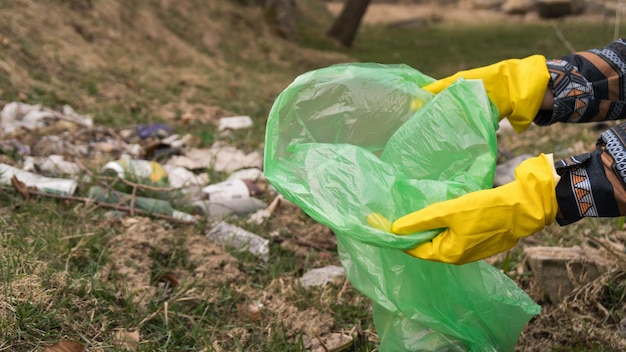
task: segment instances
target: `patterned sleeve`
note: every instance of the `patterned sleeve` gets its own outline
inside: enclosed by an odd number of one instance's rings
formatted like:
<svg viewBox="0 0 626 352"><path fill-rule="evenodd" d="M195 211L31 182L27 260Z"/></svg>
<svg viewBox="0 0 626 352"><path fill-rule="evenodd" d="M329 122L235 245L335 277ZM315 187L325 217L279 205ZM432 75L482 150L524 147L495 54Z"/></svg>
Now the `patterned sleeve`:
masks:
<svg viewBox="0 0 626 352"><path fill-rule="evenodd" d="M560 59L547 61L548 68L550 75L549 88L553 90L554 100L554 110L543 110L539 112L534 121L537 125L547 125L559 122L579 123L621 119L626 118L626 41L622 39L617 39L603 48L573 53Z"/></svg>
<svg viewBox="0 0 626 352"><path fill-rule="evenodd" d="M559 122L578 123L626 119L626 40L619 39L602 48L573 53L556 60L548 60L547 64L550 75L549 88L553 91L554 101L554 109L539 112L533 121L539 125L548 125ZM598 140L596 151L557 161L555 167L561 178L556 188L557 201L559 210L556 219L560 225L567 225L586 217L613 217L626 215L626 121L603 132Z"/></svg>
<svg viewBox="0 0 626 352"><path fill-rule="evenodd" d="M555 163L556 169L561 178L556 188L557 203L559 209L556 220L561 225L566 225L577 221L584 217L614 217L626 215L626 123L622 123L603 132L598 140L597 149L593 152L561 160Z"/></svg>

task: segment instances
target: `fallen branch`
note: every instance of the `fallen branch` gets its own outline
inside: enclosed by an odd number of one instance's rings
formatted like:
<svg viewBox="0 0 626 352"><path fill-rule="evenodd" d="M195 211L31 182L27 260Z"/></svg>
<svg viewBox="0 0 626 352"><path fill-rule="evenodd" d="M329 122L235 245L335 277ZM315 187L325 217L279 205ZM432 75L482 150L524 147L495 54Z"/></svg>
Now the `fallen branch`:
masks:
<svg viewBox="0 0 626 352"><path fill-rule="evenodd" d="M126 212L130 214L139 214L167 220L171 222L190 224L197 221L188 221L176 218L169 215L145 211L145 210L119 205L102 202L89 198L73 196L55 194L38 191L39 190L28 189L27 191L29 195L70 201L79 202L105 208L109 208ZM15 190L15 188L3 186L0 186L0 189L11 190Z"/></svg>
<svg viewBox="0 0 626 352"><path fill-rule="evenodd" d="M316 249L320 251L333 251L335 250L334 246L330 247L331 246L322 246L312 242L303 239L293 238L289 238L278 235L279 236L274 236L270 237L276 242L281 243L285 241L291 241L295 243L296 244Z"/></svg>
<svg viewBox="0 0 626 352"><path fill-rule="evenodd" d="M116 177L104 176L99 176L99 180L111 181L115 182L119 181L125 184L134 188L144 189L146 190L158 192L169 192L178 190L179 188L168 188L149 185L133 182L123 178L115 176Z"/></svg>

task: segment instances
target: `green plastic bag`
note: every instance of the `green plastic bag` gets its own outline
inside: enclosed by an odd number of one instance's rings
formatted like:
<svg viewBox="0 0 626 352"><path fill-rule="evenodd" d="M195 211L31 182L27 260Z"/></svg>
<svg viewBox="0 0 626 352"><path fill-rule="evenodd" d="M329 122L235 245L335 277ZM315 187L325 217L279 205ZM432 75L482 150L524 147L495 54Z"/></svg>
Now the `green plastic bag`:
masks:
<svg viewBox="0 0 626 352"><path fill-rule="evenodd" d="M378 213L391 220L433 203L492 186L497 152L495 132L497 125L497 109L488 101L482 82L460 80L436 96L420 88L434 80L407 65L357 64L341 64L305 73L297 78L279 95L270 112L267 124L264 173L269 182L285 197L299 206L315 220L331 228L337 236L340 259L350 282L373 301L373 316L380 342L379 351L513 351L523 326L541 309L515 283L497 269L481 261L459 266L420 260L402 252L438 235L436 230L401 237L375 228L367 224L367 215Z"/></svg>

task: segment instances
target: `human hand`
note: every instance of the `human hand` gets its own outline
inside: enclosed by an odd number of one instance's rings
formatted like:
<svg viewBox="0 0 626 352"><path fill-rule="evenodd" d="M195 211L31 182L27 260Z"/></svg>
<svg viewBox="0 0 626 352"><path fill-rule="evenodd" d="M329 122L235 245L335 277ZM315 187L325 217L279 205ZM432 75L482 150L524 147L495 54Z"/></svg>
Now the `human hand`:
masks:
<svg viewBox="0 0 626 352"><path fill-rule="evenodd" d="M515 170L516 180L500 187L468 193L455 199L433 204L425 208L402 217L393 222L391 229L394 234L404 235L441 228L445 230L431 240L405 252L411 255L423 259L447 263L460 264L476 261L507 250L515 246L520 238L531 235L553 222L557 213L557 205L555 187L558 177L554 171L552 155L542 155L524 161Z"/></svg>
<svg viewBox="0 0 626 352"><path fill-rule="evenodd" d="M436 81L422 88L432 93L437 94L462 77L466 79L479 79L483 81L487 94L492 102L496 105L500 114L500 119L507 118L517 133L521 133L529 127L541 107L548 90L548 83L550 78L545 57L540 55L535 55L522 59L509 59L491 65L458 72L451 76Z"/></svg>

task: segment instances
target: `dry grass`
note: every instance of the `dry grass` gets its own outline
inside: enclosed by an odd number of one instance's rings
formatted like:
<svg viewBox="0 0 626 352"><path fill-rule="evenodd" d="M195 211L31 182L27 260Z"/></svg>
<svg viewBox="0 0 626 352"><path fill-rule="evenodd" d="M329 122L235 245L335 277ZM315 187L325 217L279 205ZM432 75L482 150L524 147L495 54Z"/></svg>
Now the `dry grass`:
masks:
<svg viewBox="0 0 626 352"><path fill-rule="evenodd" d="M375 351L378 339L371 317L370 302L346 281L308 292L296 280L308 269L338 263L334 235L294 207L282 206L271 222L259 226L241 225L271 240L272 260L268 263L207 241L204 235L210 224L181 225L148 218L106 219L103 209L67 202L39 199L23 200L18 194L2 190L0 200L0 350L35 351L65 339L79 341L94 351L122 350L116 342L123 333L138 339L137 350L242 351L293 351L316 345L321 352L337 333L354 337L347 351ZM141 3L119 1L59 0L40 2L19 0L0 4L0 100L39 103L55 109L67 103L80 112L93 114L96 124L114 128L152 122L165 122L207 144L218 139L216 119L229 114L250 114L256 125L250 132L227 137L227 142L247 150L262 150L265 118L275 96L300 73L341 61L405 62L435 77L504 58L538 52L554 58L568 50L551 23L521 20L496 28L477 24L448 24L442 12L428 13L424 28L383 27L369 16L352 50L340 49L322 35L332 19L319 2L298 2L301 7L296 43L277 38L264 23L262 10L248 1L162 1ZM610 350L619 343L617 332L623 306L623 272L618 267L611 274L579 290L560 307L544 306L544 313L530 324L522 339L524 350L558 348L569 350ZM599 132L594 126L560 125L544 128L534 127L523 135L503 135L500 145L514 154L552 152L562 157L592 149ZM572 245L588 243L590 236L600 239L618 234L617 220L588 220L566 227L551 226L522 244ZM602 45L612 38L613 25L603 19L574 26L568 21L556 22L564 37L577 49ZM522 259L517 248L503 269L530 290L528 273L518 271Z"/></svg>

